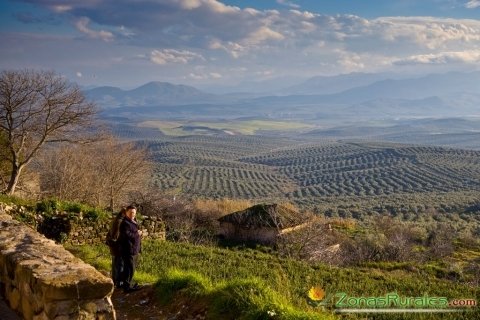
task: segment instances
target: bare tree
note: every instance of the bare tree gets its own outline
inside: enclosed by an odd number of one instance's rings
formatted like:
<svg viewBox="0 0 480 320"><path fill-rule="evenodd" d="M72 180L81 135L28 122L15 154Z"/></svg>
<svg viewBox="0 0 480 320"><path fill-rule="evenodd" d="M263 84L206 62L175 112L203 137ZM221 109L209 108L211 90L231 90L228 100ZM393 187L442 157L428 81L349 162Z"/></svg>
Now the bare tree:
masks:
<svg viewBox="0 0 480 320"><path fill-rule="evenodd" d="M98 187L96 182L98 178L96 166L95 154L91 152L92 147L88 145L65 144L55 147L47 148L41 154L35 162L37 171L40 176L40 184L42 196L53 197L64 200L76 201L94 204L98 204L95 197Z"/></svg>
<svg viewBox="0 0 480 320"><path fill-rule="evenodd" d="M129 192L144 190L150 179L151 164L148 160L148 155L146 150L137 146L133 143L122 143L112 137L104 137L102 140L88 144L70 144L50 149L39 158L37 169L40 175L42 194L65 200L86 202L95 206L108 206L113 211L120 200L125 201Z"/></svg>
<svg viewBox="0 0 480 320"><path fill-rule="evenodd" d="M10 172L10 168L8 160L8 154L9 156L8 150L7 135L5 131L0 128L0 190L3 190L7 188L8 184L8 176Z"/></svg>
<svg viewBox="0 0 480 320"><path fill-rule="evenodd" d="M277 242L277 248L281 254L294 259L304 259L312 261L322 261L326 263L337 263L339 258L340 246L341 239L340 235L333 231L326 221L317 216L311 216L306 222L295 227L281 230Z"/></svg>
<svg viewBox="0 0 480 320"><path fill-rule="evenodd" d="M88 102L78 87L52 72L25 70L21 71L5 71L0 74L0 129L7 135L6 144L9 152L7 160L11 166L9 181L4 192L13 195L22 171L38 154L41 148L48 142L61 141L77 141L82 128L91 124L95 111L94 105Z"/></svg>
<svg viewBox="0 0 480 320"><path fill-rule="evenodd" d="M110 209L113 210L119 198L125 195L129 192L137 190L146 186L151 170L151 164L147 158L148 155L146 150L137 146L133 143L120 143L114 139L110 138L97 145L96 152L100 155L97 162L99 173L100 183L104 186L103 193L107 195Z"/></svg>

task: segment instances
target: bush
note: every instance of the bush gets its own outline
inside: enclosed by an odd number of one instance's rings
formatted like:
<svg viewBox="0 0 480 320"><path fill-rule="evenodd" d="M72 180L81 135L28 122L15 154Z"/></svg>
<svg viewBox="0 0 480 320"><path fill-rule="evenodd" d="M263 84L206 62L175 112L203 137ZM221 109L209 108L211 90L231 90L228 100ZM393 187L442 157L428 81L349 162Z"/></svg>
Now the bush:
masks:
<svg viewBox="0 0 480 320"><path fill-rule="evenodd" d="M50 216L56 213L57 210L59 206L58 201L53 199L46 199L36 204L36 212L39 213L45 213L45 214Z"/></svg>

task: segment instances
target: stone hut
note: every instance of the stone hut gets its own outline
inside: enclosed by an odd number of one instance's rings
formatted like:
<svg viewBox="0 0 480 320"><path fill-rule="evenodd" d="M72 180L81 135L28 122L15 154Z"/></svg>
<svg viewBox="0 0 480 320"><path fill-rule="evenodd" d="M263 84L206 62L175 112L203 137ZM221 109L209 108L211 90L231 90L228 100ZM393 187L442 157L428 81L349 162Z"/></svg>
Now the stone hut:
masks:
<svg viewBox="0 0 480 320"><path fill-rule="evenodd" d="M259 204L246 209L242 211L235 212L219 218L220 226L219 235L227 239L239 241L251 241L266 244L275 244L278 236L297 229L307 224L306 217L298 212L278 204Z"/></svg>

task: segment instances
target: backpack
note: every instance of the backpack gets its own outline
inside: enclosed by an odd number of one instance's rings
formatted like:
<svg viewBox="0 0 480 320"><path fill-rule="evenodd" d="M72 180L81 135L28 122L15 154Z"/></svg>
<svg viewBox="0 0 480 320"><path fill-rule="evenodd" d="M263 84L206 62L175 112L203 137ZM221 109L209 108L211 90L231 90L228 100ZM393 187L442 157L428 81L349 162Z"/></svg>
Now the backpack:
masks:
<svg viewBox="0 0 480 320"><path fill-rule="evenodd" d="M119 218L117 218L113 221L112 226L108 232L105 239L105 244L110 247L112 247L116 245L119 237L120 231L120 225L123 221L123 217Z"/></svg>

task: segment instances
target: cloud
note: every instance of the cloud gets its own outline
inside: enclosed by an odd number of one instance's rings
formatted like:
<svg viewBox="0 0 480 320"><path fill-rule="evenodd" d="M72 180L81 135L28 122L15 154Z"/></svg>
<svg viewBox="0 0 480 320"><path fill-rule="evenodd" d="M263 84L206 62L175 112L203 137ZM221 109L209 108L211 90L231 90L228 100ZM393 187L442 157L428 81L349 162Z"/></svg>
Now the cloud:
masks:
<svg viewBox="0 0 480 320"><path fill-rule="evenodd" d="M282 10L264 10L231 6L216 0L72 0L66 5L62 0L22 0L41 5L50 10L58 22L73 21L75 27L86 36L81 42L93 52L102 44L110 54L101 60L75 54L79 67L86 74L92 72L87 66L110 62L121 52L125 59L115 65L117 75L123 70L133 71L137 68L151 68L152 63L172 68L163 68L162 76L181 79L220 79L224 82L237 78L239 82L250 77L259 77L262 70L275 70L275 77L290 75L307 76L358 71L371 72L386 68L399 69L406 65L414 65L420 68L476 63L476 53L480 48L480 20L427 17L390 17L366 18L354 15L330 15L290 8ZM16 18L37 23L35 15L24 15ZM11 53L12 59L27 50L16 45L18 53ZM191 69L199 62L206 67L202 70ZM32 43L29 47L41 48L41 43ZM471 1L467 4L473 8L479 1ZM281 2L287 6L294 2L286 0ZM79 45L73 36L69 43ZM1 48L5 53L13 48ZM241 68L245 69L241 72L230 72Z"/></svg>
<svg viewBox="0 0 480 320"><path fill-rule="evenodd" d="M162 65L173 64L186 64L194 59L198 59L205 60L203 56L199 54L185 50L165 49L160 50L154 50L151 52L150 59L153 63Z"/></svg>
<svg viewBox="0 0 480 320"><path fill-rule="evenodd" d="M115 38L111 32L102 30L98 31L93 30L88 27L89 22L90 24L90 19L86 17L81 17L75 22L75 26L77 30L85 34L89 37L93 39L100 39L104 41L111 41Z"/></svg>
<svg viewBox="0 0 480 320"><path fill-rule="evenodd" d="M223 77L220 73L212 72L208 73L200 73L202 74L196 73L189 73L188 78L195 80L200 80L215 79L219 79Z"/></svg>
<svg viewBox="0 0 480 320"><path fill-rule="evenodd" d="M413 44L418 48L425 48L433 50L439 49L443 50L449 47L464 46L469 46L480 41L480 21L476 20L461 20L424 17L417 17L409 18L400 17L396 18L382 18L376 19L371 22L375 27L375 32L382 36L382 39L394 43L408 43Z"/></svg>
<svg viewBox="0 0 480 320"><path fill-rule="evenodd" d="M210 73L209 74L211 78L218 79L222 78L222 75L220 73L212 72Z"/></svg>
<svg viewBox="0 0 480 320"><path fill-rule="evenodd" d="M52 5L51 8L54 12L61 13L66 12L72 9L72 6L60 4L56 5Z"/></svg>
<svg viewBox="0 0 480 320"><path fill-rule="evenodd" d="M395 61L394 60L394 64L399 65L403 65L438 64L464 63L467 64L480 64L480 49L475 51L448 52L443 52L435 54L427 54L411 56L406 58Z"/></svg>
<svg viewBox="0 0 480 320"><path fill-rule="evenodd" d="M285 37L280 33L269 28L265 26L263 26L258 29L254 31L250 34L243 40L245 43L252 44L259 44L266 41L271 40L283 40Z"/></svg>
<svg viewBox="0 0 480 320"><path fill-rule="evenodd" d="M480 1L478 0L472 0L465 4L465 6L466 8L473 9L480 7Z"/></svg>
<svg viewBox="0 0 480 320"><path fill-rule="evenodd" d="M301 6L290 1L284 0L276 0L276 1L278 4L293 8L297 9L301 7Z"/></svg>
<svg viewBox="0 0 480 320"><path fill-rule="evenodd" d="M83 76L81 72L77 71L76 74L77 77L80 78Z"/></svg>

